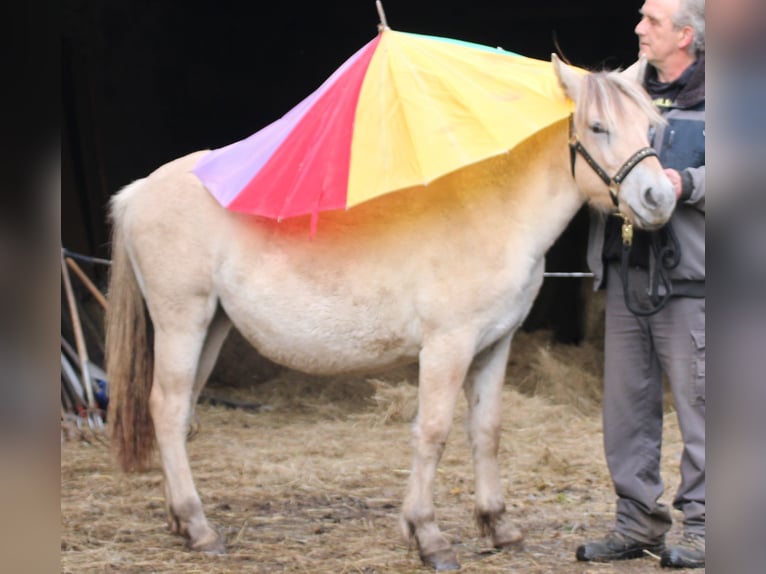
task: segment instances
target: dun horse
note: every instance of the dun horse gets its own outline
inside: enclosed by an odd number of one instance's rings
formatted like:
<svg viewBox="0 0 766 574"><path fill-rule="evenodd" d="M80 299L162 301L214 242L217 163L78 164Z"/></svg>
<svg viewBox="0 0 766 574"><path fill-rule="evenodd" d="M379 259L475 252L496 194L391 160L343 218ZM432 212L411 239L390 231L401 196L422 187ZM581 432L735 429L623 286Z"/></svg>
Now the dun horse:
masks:
<svg viewBox="0 0 766 574"><path fill-rule="evenodd" d="M204 151L176 159L125 188L112 199L113 253L107 340L112 438L124 470L145 469L156 437L164 475L167 512L171 530L187 537L192 550L224 552L223 540L207 520L192 477L185 441L196 401L232 324L266 357L282 365L314 375L378 370L415 360L419 362L419 404L414 430L414 454L401 516L404 533L416 540L422 560L438 570L459 568L456 555L434 520L433 482L461 389L468 403L467 428L475 471L475 514L481 530L497 548L518 544L523 536L506 513L497 458L501 412L500 398L512 337L525 318L542 283L545 253L585 200L602 209L616 209L637 226L652 229L667 221L676 203L673 190L647 140L650 124L661 120L629 71L580 74L554 57L552 62L564 91L575 101L574 118L551 125L512 152L444 177L415 192L393 193L344 212L324 212L316 238L309 240L307 219L276 221L229 212L218 204L191 171ZM606 173L618 174L619 186Z"/></svg>

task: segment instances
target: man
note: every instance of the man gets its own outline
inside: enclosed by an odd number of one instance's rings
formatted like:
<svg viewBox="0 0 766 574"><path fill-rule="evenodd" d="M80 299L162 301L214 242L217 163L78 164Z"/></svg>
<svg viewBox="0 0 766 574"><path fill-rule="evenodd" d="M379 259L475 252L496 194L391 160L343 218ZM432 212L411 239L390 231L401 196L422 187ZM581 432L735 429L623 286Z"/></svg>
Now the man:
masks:
<svg viewBox="0 0 766 574"><path fill-rule="evenodd" d="M623 246L617 217L592 214L587 260L595 277L595 288L606 288L605 369L603 419L605 454L617 496L615 529L602 539L578 546L576 556L581 561L606 561L637 558L649 553L661 556L661 567L704 568L705 558L705 191L704 0L646 0L640 11L642 17L635 30L639 40L639 53L648 63L644 85L669 123L655 128L651 141L676 191L677 205L670 222L659 232L637 233L629 250ZM663 373L670 383L684 444L680 484L672 505L684 515L684 531L680 545L665 546L665 536L672 524L669 507L658 502L663 490L660 468L663 407Z"/></svg>

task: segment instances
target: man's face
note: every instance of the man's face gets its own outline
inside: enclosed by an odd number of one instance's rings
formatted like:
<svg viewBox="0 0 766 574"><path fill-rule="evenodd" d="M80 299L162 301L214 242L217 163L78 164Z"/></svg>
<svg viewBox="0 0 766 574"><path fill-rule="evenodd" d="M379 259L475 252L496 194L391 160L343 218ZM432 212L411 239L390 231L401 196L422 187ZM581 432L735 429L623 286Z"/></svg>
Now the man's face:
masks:
<svg viewBox="0 0 766 574"><path fill-rule="evenodd" d="M691 31L687 28L678 29L673 25L672 18L679 8L680 0L646 0L640 11L642 17L634 30L638 37L639 43L639 56L644 56L649 63L657 67L662 67L663 63L672 55L678 52L680 43L685 35Z"/></svg>

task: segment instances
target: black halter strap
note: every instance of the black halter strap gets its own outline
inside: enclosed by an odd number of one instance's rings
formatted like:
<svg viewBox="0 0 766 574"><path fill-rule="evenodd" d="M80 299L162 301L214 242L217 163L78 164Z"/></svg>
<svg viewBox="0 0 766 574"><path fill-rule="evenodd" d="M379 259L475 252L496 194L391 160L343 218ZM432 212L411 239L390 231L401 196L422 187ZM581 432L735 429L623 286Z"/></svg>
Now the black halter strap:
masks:
<svg viewBox="0 0 766 574"><path fill-rule="evenodd" d="M653 275L653 280L650 290L650 304L645 308L640 308L631 301L629 295L628 263L633 237L633 228L628 218L619 211L619 193L621 184L634 167L645 158L659 155L652 147L646 147L638 150L620 167L614 177L610 177L580 142L574 130L573 114L569 116L569 139L571 171L574 178L576 157L578 152L607 186L613 203L616 209L616 215L623 219L622 230L622 249L620 274L623 280L624 298L626 307L637 316L650 316L661 310L673 295L673 286L667 271L676 266L680 257L680 245L670 229L672 248L660 250L657 235L652 235L652 247L658 267Z"/></svg>
<svg viewBox="0 0 766 574"><path fill-rule="evenodd" d="M569 139L571 170L573 178L575 174L575 162L577 154L580 154L600 178L605 183L609 189L610 196L615 207L619 207L619 199L618 197L621 184L634 167L644 159L651 156L658 156L657 152L652 147L647 147L640 149L631 156L619 169L614 177L610 177L580 142L574 130L574 125L573 114L570 114L569 121Z"/></svg>
<svg viewBox="0 0 766 574"><path fill-rule="evenodd" d="M655 269L649 274L650 280L647 293L648 301L642 304L633 301L630 296L629 267L630 244L623 243L620 266L620 274L623 284L623 296L626 307L636 316L647 317L655 314L665 307L668 301L675 296L673 280L670 278L669 271L673 269L679 264L681 256L681 246L670 222L660 232L652 232L650 238L650 246L655 262ZM686 296L700 297L699 292L690 295L687 288Z"/></svg>

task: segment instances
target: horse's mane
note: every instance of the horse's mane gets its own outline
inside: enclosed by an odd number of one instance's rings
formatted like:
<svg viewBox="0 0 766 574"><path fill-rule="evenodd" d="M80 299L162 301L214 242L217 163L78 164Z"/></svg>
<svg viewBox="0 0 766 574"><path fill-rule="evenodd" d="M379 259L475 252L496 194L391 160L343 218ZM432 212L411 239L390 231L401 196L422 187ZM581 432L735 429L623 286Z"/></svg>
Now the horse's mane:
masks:
<svg viewBox="0 0 766 574"><path fill-rule="evenodd" d="M584 106L595 106L597 111L603 114L604 118L610 125L614 125L625 112L620 94L624 95L637 104L640 109L647 115L651 124L656 125L664 123L664 119L659 112L644 89L636 82L624 76L618 71L603 71L591 73L585 76L583 97L579 98L577 113L584 118Z"/></svg>

